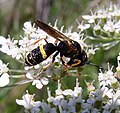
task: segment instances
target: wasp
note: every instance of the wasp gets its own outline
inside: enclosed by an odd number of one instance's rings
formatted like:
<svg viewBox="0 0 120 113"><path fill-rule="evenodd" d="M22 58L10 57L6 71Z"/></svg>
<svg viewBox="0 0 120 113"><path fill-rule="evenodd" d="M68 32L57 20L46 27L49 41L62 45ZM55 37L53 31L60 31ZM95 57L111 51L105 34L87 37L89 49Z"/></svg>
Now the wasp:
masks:
<svg viewBox="0 0 120 113"><path fill-rule="evenodd" d="M57 43L57 44L49 43L46 41L47 43L44 45L39 45L38 47L34 49L29 53L27 55L25 59L25 64L27 64L29 66L33 66L40 63L45 60L52 54L55 52L56 52L53 56L52 62L56 61L55 60L55 58L60 52L60 59L62 62L62 64L68 67L73 67L82 66L86 64L88 60L87 55L87 53L82 49L81 45L77 42L73 40L66 36L62 33L50 26L38 20L35 21L35 22L38 27L39 27L49 35L56 39L56 42L60 41L59 42L59 44ZM68 59L70 60L66 63L63 58L64 57L70 58Z"/></svg>

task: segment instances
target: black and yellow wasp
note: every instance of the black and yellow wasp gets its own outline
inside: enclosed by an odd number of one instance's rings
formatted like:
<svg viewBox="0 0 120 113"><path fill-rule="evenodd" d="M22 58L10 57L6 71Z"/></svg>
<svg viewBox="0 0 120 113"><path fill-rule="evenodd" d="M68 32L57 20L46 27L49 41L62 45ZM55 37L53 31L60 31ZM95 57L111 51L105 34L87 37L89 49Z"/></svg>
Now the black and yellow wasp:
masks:
<svg viewBox="0 0 120 113"><path fill-rule="evenodd" d="M86 64L87 62L87 58L88 60L86 52L82 49L80 44L77 42L69 38L60 32L46 24L38 20L36 20L35 24L39 27L49 35L56 39L56 43L58 41L60 42L56 44L50 43L47 42L47 40L45 45L42 45L42 44L38 46L38 47L34 49L29 53L27 55L25 59L25 64L29 66L33 66L40 63L45 60L52 54L55 52L56 52L53 56L52 62L56 61L55 60L55 58L60 52L60 58L62 62L62 64L68 67L73 67L82 66ZM66 57L70 59L66 64L64 60L63 61L63 57Z"/></svg>

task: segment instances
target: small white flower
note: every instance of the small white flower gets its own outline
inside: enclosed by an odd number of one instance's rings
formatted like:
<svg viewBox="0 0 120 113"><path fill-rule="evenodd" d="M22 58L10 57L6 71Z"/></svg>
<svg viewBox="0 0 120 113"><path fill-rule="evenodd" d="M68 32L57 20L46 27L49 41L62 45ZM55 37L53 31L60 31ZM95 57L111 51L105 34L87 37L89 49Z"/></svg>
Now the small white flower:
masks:
<svg viewBox="0 0 120 113"><path fill-rule="evenodd" d="M36 31L36 29L33 24L33 27L30 21L29 22L25 22L24 24L24 28L23 29L26 35L30 35L32 32Z"/></svg>
<svg viewBox="0 0 120 113"><path fill-rule="evenodd" d="M101 29L100 22L100 20L98 23L93 26L93 28L96 32L97 31Z"/></svg>
<svg viewBox="0 0 120 113"><path fill-rule="evenodd" d="M103 29L108 32L114 32L115 30L114 26L114 22L110 21L107 21L106 24L105 23Z"/></svg>
<svg viewBox="0 0 120 113"><path fill-rule="evenodd" d="M27 90L27 94L23 95L22 98L23 100L16 99L16 103L19 105L25 106L23 107L27 110L30 110L31 112L32 113L38 113L40 109L39 107L41 106L41 102L40 101L36 101L35 103L34 98L35 95L34 94L32 95L29 94Z"/></svg>
<svg viewBox="0 0 120 113"><path fill-rule="evenodd" d="M90 58L92 58L90 57L96 54L94 53L98 50L100 49L98 48L93 48L93 44L92 46L91 44L87 51L87 57Z"/></svg>
<svg viewBox="0 0 120 113"><path fill-rule="evenodd" d="M100 110L94 107L95 101L95 99L93 98L88 98L86 103L83 103L83 107L82 105L83 108L82 113L91 113L89 112L96 113L101 113L98 111ZM99 107L100 107L100 106L99 105Z"/></svg>
<svg viewBox="0 0 120 113"><path fill-rule="evenodd" d="M60 104L61 100L65 98L64 97L63 95L59 95L55 97L53 103L55 106Z"/></svg>
<svg viewBox="0 0 120 113"><path fill-rule="evenodd" d="M37 88L40 89L44 86L42 85L47 85L48 83L48 79L44 77L39 80L35 80L34 78L32 85L36 85Z"/></svg>
<svg viewBox="0 0 120 113"><path fill-rule="evenodd" d="M32 85L35 85L36 87L36 88L40 89L44 86L43 85L40 80L33 80Z"/></svg>
<svg viewBox="0 0 120 113"><path fill-rule="evenodd" d="M83 88L79 87L79 82L77 77L76 82L76 87L74 87L73 96L78 97L79 94L79 97L82 93L82 89Z"/></svg>
<svg viewBox="0 0 120 113"><path fill-rule="evenodd" d="M56 95L57 96L53 98L53 97L50 96L50 93L49 96L50 97L52 98L50 98L48 99L52 99L53 103L55 106L60 104L60 101L64 98L62 89L61 88L61 84L59 79L58 81L58 87L55 91Z"/></svg>
<svg viewBox="0 0 120 113"><path fill-rule="evenodd" d="M73 99L69 99L69 102L66 101L68 100L63 100L60 102L60 106L61 105L63 109L63 113L74 113L75 111L75 101Z"/></svg>
<svg viewBox="0 0 120 113"><path fill-rule="evenodd" d="M55 91L57 96L64 94L63 93L62 89L61 88L61 84L59 79L58 81L58 89Z"/></svg>
<svg viewBox="0 0 120 113"><path fill-rule="evenodd" d="M40 79L39 76L36 76L34 75L36 73L33 70L29 71L26 75L26 76L28 79L32 80L33 82L32 82L32 85L35 85L38 89L41 89L43 87L43 85L47 85L49 82L48 79L44 77L41 77ZM39 78L39 79L38 79Z"/></svg>
<svg viewBox="0 0 120 113"><path fill-rule="evenodd" d="M115 105L113 106L117 106L116 107L120 105L120 90L118 88L113 96L112 100L111 98L113 104Z"/></svg>
<svg viewBox="0 0 120 113"><path fill-rule="evenodd" d="M37 40L35 39L31 39L30 37L26 36L24 37L23 37L19 40L19 44L20 48L19 48L21 52L21 53L25 58L26 53L31 51L37 47L39 45L35 44L36 45L32 44ZM30 38L30 39L29 40L29 38Z"/></svg>
<svg viewBox="0 0 120 113"><path fill-rule="evenodd" d="M6 43L6 38L2 36L0 36L0 44L2 45Z"/></svg>
<svg viewBox="0 0 120 113"><path fill-rule="evenodd" d="M19 47L17 47L18 40L17 40L12 39L11 41L10 37L6 39L7 38L1 37L1 39L0 39L2 42L0 44L2 45L0 49L0 51L1 51L7 54L8 55L12 56L12 58L16 58L18 61L21 57L22 58L21 52L22 54L22 52Z"/></svg>
<svg viewBox="0 0 120 113"><path fill-rule="evenodd" d="M47 78L44 77L39 80L34 80L32 84L32 85L36 85L37 88L40 89L44 86L42 85L47 85L49 82Z"/></svg>
<svg viewBox="0 0 120 113"><path fill-rule="evenodd" d="M92 82L86 82L87 88L88 91L91 92L95 90L95 88L93 84L94 83L94 79Z"/></svg>
<svg viewBox="0 0 120 113"><path fill-rule="evenodd" d="M0 78L0 87L3 87L9 84L10 80L9 79L10 76L6 73L3 73Z"/></svg>
<svg viewBox="0 0 120 113"><path fill-rule="evenodd" d="M96 31L101 29L101 26L99 25L95 25L94 28L95 32Z"/></svg>
<svg viewBox="0 0 120 113"><path fill-rule="evenodd" d="M99 19L103 19L110 18L112 16L110 15L109 15L107 11L105 9L102 9L98 10L97 14L98 13L96 17Z"/></svg>
<svg viewBox="0 0 120 113"><path fill-rule="evenodd" d="M10 77L7 72L9 71L9 69L6 64L4 64L0 59L0 87L3 87L9 84L10 81L9 78Z"/></svg>
<svg viewBox="0 0 120 113"><path fill-rule="evenodd" d="M64 34L69 37L71 39L75 41L79 41L80 39L80 34L79 34L76 32L69 32Z"/></svg>
<svg viewBox="0 0 120 113"><path fill-rule="evenodd" d="M0 61L0 74L5 73L9 71L9 69L6 64L3 63L1 59Z"/></svg>
<svg viewBox="0 0 120 113"><path fill-rule="evenodd" d="M41 29L39 28L36 30L36 33L37 33L36 37L38 37L39 40L40 38L49 38L49 35ZM42 43L43 43L43 40L42 40ZM39 35L37 36L37 35ZM35 36L34 37L35 37ZM41 41L40 42L41 42ZM44 42L45 42L45 41Z"/></svg>
<svg viewBox="0 0 120 113"><path fill-rule="evenodd" d="M89 15L82 15L82 18L87 20L91 19L91 16Z"/></svg>
<svg viewBox="0 0 120 113"><path fill-rule="evenodd" d="M115 110L119 109L118 108L119 105L120 107L120 94L119 96L120 91L118 90L114 96L110 99L109 100L105 105L104 107L103 105L103 108L110 111Z"/></svg>
<svg viewBox="0 0 120 113"><path fill-rule="evenodd" d="M95 99L89 98L87 99L87 102L85 102L82 104L82 106L84 110L83 111L85 110L86 111L86 110L89 111L93 109L93 105L94 105ZM83 112L83 113L85 113ZM88 113L90 113L88 112Z"/></svg>
<svg viewBox="0 0 120 113"><path fill-rule="evenodd" d="M112 98L114 94L113 93L113 89L112 88L110 89L107 87L103 87L100 89L104 92L103 93L102 97L106 98L106 95L109 99Z"/></svg>
<svg viewBox="0 0 120 113"><path fill-rule="evenodd" d="M31 70L27 72L26 77L29 79L33 79L34 71L35 70Z"/></svg>
<svg viewBox="0 0 120 113"><path fill-rule="evenodd" d="M71 89L67 89L62 92L63 94L63 95L67 96L68 95L73 95L73 91Z"/></svg>
<svg viewBox="0 0 120 113"><path fill-rule="evenodd" d="M102 87L102 88L95 90L97 91L91 92L91 95L94 95L94 100L100 101L104 101L104 99L107 99L108 100L112 98L114 94L113 93L113 89L109 89L108 87Z"/></svg>
<svg viewBox="0 0 120 113"><path fill-rule="evenodd" d="M43 77L41 80L41 82L43 85L47 85L49 82L47 78Z"/></svg>
<svg viewBox="0 0 120 113"><path fill-rule="evenodd" d="M59 67L55 67L55 64L50 64L50 65L45 72L47 76L48 77L50 78L50 77L53 77L54 78L54 77L52 76L53 72L55 75L59 75L59 74L61 70L60 70L60 68L63 69L63 67L60 64ZM56 61L56 60L55 60ZM59 68L60 67L60 68Z"/></svg>
<svg viewBox="0 0 120 113"><path fill-rule="evenodd" d="M114 73L112 71L113 67L110 68L109 66L109 62L108 65L108 71L107 71L104 73L101 71L99 74L98 78L100 82L100 86L109 86L107 85L113 86L111 85L117 82L117 81L115 77L114 78Z"/></svg>
<svg viewBox="0 0 120 113"><path fill-rule="evenodd" d="M93 16L87 15L83 15L82 18L89 21L87 22L90 23L90 24L95 22L96 16L97 15L94 15L91 11L92 15Z"/></svg>
<svg viewBox="0 0 120 113"><path fill-rule="evenodd" d="M81 24L79 22L78 25L79 23L78 28L79 29L82 31L86 30L86 29L90 28L90 24L84 24L84 26L82 21Z"/></svg>
<svg viewBox="0 0 120 113"><path fill-rule="evenodd" d="M53 102L54 101L54 97L51 96L51 90L50 92L49 88L47 88L48 96L47 102L48 101L49 102Z"/></svg>
<svg viewBox="0 0 120 113"><path fill-rule="evenodd" d="M57 113L55 108L51 108L50 105L46 104L48 103L42 102L41 105L43 112L44 113Z"/></svg>

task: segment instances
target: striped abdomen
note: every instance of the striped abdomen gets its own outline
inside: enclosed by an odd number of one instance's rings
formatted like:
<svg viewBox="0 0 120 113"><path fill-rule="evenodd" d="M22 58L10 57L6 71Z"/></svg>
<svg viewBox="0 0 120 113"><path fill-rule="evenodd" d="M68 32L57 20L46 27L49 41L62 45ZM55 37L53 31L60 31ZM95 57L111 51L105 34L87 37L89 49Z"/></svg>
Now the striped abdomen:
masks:
<svg viewBox="0 0 120 113"><path fill-rule="evenodd" d="M40 63L46 59L53 53L56 51L56 45L55 47L52 43L48 43L45 45L41 45L34 49L29 53L27 55L25 59L25 64L29 66L33 66Z"/></svg>

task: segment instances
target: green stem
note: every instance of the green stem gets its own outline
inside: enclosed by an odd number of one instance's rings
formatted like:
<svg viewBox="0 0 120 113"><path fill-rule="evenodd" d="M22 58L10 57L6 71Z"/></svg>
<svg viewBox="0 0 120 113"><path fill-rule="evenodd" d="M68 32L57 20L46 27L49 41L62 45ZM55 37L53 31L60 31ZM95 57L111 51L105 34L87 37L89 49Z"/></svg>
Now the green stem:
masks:
<svg viewBox="0 0 120 113"><path fill-rule="evenodd" d="M116 41L120 41L120 37L112 37L114 38L109 37L105 37L101 36L102 37L95 37L97 38L90 36L88 36L88 38L95 41L104 42L104 43L109 42Z"/></svg>
<svg viewBox="0 0 120 113"><path fill-rule="evenodd" d="M9 72L13 72L22 73L27 73L29 71L23 70L16 70L10 69Z"/></svg>
<svg viewBox="0 0 120 113"><path fill-rule="evenodd" d="M10 75L10 78L21 78L25 77L25 75Z"/></svg>
<svg viewBox="0 0 120 113"><path fill-rule="evenodd" d="M59 112L62 113L64 113L62 111L62 107L59 105L58 104Z"/></svg>

